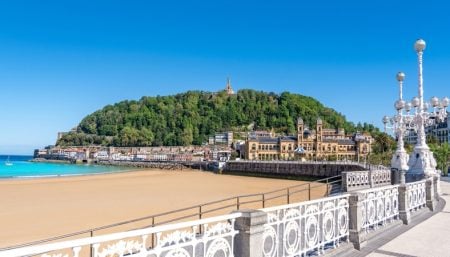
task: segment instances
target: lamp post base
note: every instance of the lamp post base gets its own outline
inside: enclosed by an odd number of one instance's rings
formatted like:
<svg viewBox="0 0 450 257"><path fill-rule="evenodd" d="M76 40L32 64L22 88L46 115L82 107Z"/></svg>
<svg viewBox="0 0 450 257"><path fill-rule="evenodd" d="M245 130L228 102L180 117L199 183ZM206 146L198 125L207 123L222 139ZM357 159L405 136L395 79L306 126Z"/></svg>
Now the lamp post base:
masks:
<svg viewBox="0 0 450 257"><path fill-rule="evenodd" d="M437 174L436 167L436 162L431 151L427 147L417 146L414 150L409 159L408 165L409 169L407 173L407 176L423 175L425 177L430 177Z"/></svg>
<svg viewBox="0 0 450 257"><path fill-rule="evenodd" d="M392 157L391 162L391 167L398 170L407 170L409 169L408 165L409 157L406 151L404 149L402 150L396 150L396 151Z"/></svg>

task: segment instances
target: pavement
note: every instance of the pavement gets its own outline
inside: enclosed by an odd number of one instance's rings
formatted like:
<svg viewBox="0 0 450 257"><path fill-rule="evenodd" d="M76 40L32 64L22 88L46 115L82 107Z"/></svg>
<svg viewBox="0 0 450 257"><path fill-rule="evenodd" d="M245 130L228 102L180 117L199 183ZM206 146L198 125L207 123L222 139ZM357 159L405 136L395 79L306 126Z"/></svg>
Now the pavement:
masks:
<svg viewBox="0 0 450 257"><path fill-rule="evenodd" d="M426 212L414 218L412 224L408 225L401 225L390 231L389 230L369 240L367 246L359 251L354 250L348 251L341 256L357 256L380 257L450 257L450 177L441 177L441 196L445 201L440 201L440 207L443 209L436 213Z"/></svg>

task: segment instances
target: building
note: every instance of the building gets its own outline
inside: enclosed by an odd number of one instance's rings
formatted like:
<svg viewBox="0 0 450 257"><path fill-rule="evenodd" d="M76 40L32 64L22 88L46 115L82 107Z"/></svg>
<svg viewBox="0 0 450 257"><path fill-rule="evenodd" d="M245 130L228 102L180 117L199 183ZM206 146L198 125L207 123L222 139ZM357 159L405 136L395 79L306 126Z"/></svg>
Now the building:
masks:
<svg viewBox="0 0 450 257"><path fill-rule="evenodd" d="M315 129L311 130L306 126L300 117L297 121L297 135L290 136L266 137L249 136L246 143L246 158L250 160L297 160L301 159L318 160L358 160L366 157L371 151L371 145L373 141L372 136L359 133L355 133L351 135L346 135L344 129L333 129L323 128L323 121L319 118L317 119Z"/></svg>
<svg viewBox="0 0 450 257"><path fill-rule="evenodd" d="M212 136L209 137L208 143L211 145L222 145L231 146L233 142L233 132L231 131L227 131L229 132L222 132L216 133Z"/></svg>
<svg viewBox="0 0 450 257"><path fill-rule="evenodd" d="M441 122L431 125L425 127L425 133L427 137L433 136L437 141L437 142L441 144L444 143L449 143L450 141L450 113L448 113L446 118ZM417 134L414 130L410 129L411 130L407 130L404 137L404 141L409 144L414 145L417 143Z"/></svg>
<svg viewBox="0 0 450 257"><path fill-rule="evenodd" d="M227 82L225 91L226 91L228 95L232 95L235 94L234 90L232 89L231 82L230 78L227 78Z"/></svg>

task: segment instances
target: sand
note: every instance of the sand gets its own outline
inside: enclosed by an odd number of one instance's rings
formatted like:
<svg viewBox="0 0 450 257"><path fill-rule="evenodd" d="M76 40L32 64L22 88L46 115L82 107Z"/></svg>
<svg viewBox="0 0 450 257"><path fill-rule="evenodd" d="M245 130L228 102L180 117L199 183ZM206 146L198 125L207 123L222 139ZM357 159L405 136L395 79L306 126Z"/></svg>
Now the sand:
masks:
<svg viewBox="0 0 450 257"><path fill-rule="evenodd" d="M222 175L198 171L177 171L144 170L131 172L102 175L51 178L0 180L0 248L52 237L132 219L160 213L239 195L266 192L304 183L300 181L239 176ZM221 206L234 205L225 209L204 214L203 217L229 213L235 209L236 199L202 207L204 211L211 210ZM102 234L144 227L151 224L151 219L138 223L97 232L95 234ZM195 214L198 208L158 218L154 222L162 222L178 217ZM285 196L266 201L265 206L272 206L286 203L287 200ZM308 199L307 191L303 191L290 198L291 203ZM312 199L322 196L326 188L322 186L312 191ZM259 202L250 204L242 204L239 208L261 208L263 203ZM261 199L260 195L250 198L242 198L241 202ZM266 199L283 193L285 191L266 195ZM196 216L184 220L194 220ZM85 234L78 237L89 236Z"/></svg>

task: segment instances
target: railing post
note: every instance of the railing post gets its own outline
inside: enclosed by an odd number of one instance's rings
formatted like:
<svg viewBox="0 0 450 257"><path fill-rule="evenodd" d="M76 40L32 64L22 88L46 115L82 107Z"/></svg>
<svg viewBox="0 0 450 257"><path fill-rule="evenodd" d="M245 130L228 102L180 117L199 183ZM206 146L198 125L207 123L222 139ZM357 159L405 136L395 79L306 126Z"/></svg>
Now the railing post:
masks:
<svg viewBox="0 0 450 257"><path fill-rule="evenodd" d="M265 208L265 196L266 195L262 194L262 208Z"/></svg>
<svg viewBox="0 0 450 257"><path fill-rule="evenodd" d="M156 246L155 245L155 233L152 233L151 235L152 247ZM152 227L156 226L155 225L155 217L152 217Z"/></svg>
<svg viewBox="0 0 450 257"><path fill-rule="evenodd" d="M373 176L373 170L370 170L368 176L369 174L369 182L370 188L374 188L375 186L375 182Z"/></svg>
<svg viewBox="0 0 450 257"><path fill-rule="evenodd" d="M290 204L290 190L291 189L287 188L287 204Z"/></svg>
<svg viewBox="0 0 450 257"><path fill-rule="evenodd" d="M403 224L407 225L410 223L411 219L411 215L409 209L409 202L407 188L406 184L401 184L398 189L399 191L398 198L399 206L399 218L402 220Z"/></svg>
<svg viewBox="0 0 450 257"><path fill-rule="evenodd" d="M436 209L435 192L434 181L434 177L431 177L426 180L426 206L431 210L429 211L433 211Z"/></svg>
<svg viewBox="0 0 450 257"><path fill-rule="evenodd" d="M263 257L263 252L262 247L264 243L263 240L264 226L268 221L267 213L257 210L241 210L242 216L236 219L234 228L239 232L234 239L234 256L245 257Z"/></svg>
<svg viewBox="0 0 450 257"><path fill-rule="evenodd" d="M199 220L203 219L202 218L202 207L203 206L199 205ZM199 225L199 232L201 235L202 231L202 225Z"/></svg>
<svg viewBox="0 0 450 257"><path fill-rule="evenodd" d="M341 183L343 192L348 192L348 186L347 182L348 176L348 172L342 172L341 175Z"/></svg>
<svg viewBox="0 0 450 257"><path fill-rule="evenodd" d="M441 193L440 180L440 176L441 178L440 174L435 174L433 177L434 191L434 195L437 201L438 199L439 201L439 198Z"/></svg>
<svg viewBox="0 0 450 257"><path fill-rule="evenodd" d="M90 246L90 257L94 257L94 248L92 244ZM92 239L94 232L92 229L90 232L90 236Z"/></svg>
<svg viewBox="0 0 450 257"><path fill-rule="evenodd" d="M364 194L355 193L349 196L349 241L352 242L355 249L360 250L364 247L367 242L366 235L365 231L363 231L363 206Z"/></svg>
<svg viewBox="0 0 450 257"><path fill-rule="evenodd" d="M311 200L311 183L309 183L308 186L308 199Z"/></svg>
<svg viewBox="0 0 450 257"><path fill-rule="evenodd" d="M239 196L237 197L236 198L237 210L241 209L240 208L240 201Z"/></svg>

